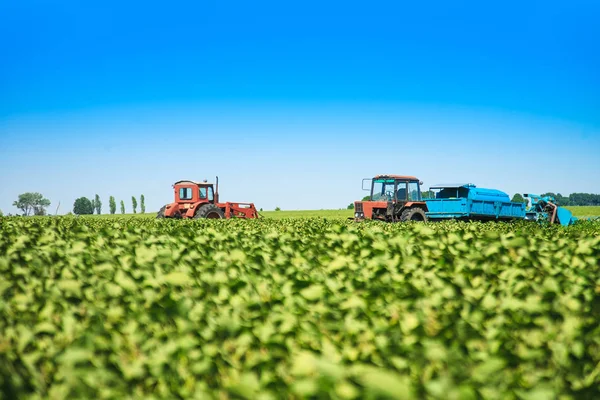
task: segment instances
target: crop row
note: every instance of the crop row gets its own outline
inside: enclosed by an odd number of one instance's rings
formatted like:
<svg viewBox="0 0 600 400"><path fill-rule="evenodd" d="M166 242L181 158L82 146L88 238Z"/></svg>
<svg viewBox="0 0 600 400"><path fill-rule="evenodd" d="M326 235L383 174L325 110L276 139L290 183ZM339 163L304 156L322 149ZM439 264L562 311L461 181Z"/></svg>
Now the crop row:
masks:
<svg viewBox="0 0 600 400"><path fill-rule="evenodd" d="M600 223L584 222L568 228L524 223L355 224L317 219L238 221L160 221L137 219L59 218L0 218L0 387L3 398L333 398L387 398L502 399L599 398L600 389Z"/></svg>

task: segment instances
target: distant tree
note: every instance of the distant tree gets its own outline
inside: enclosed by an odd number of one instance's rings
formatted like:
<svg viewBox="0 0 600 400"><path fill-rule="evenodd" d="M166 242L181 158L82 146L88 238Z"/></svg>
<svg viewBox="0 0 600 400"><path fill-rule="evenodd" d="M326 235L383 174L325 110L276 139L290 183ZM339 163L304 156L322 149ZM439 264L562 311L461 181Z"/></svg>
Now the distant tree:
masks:
<svg viewBox="0 0 600 400"><path fill-rule="evenodd" d="M125 207L124 202L122 199L120 202L121 214L125 214Z"/></svg>
<svg viewBox="0 0 600 400"><path fill-rule="evenodd" d="M275 210L276 211L281 211L280 207L276 207Z"/></svg>
<svg viewBox="0 0 600 400"><path fill-rule="evenodd" d="M263 208L260 208L260 212L263 212Z"/></svg>
<svg viewBox="0 0 600 400"><path fill-rule="evenodd" d="M360 200L363 201L369 201L371 200L371 196L369 195L365 196Z"/></svg>
<svg viewBox="0 0 600 400"><path fill-rule="evenodd" d="M542 197L549 196L554 197L555 200L558 205L563 206L567 206L574 205L576 204L571 204L569 197L565 197L558 193L557 194L550 192L541 195Z"/></svg>
<svg viewBox="0 0 600 400"><path fill-rule="evenodd" d="M96 194L95 196L94 207L97 215L101 214L102 203L98 194Z"/></svg>
<svg viewBox="0 0 600 400"><path fill-rule="evenodd" d="M81 197L77 199L76 199L74 203L73 209L73 213L77 215L89 215L93 214L94 210L94 208L91 200L85 197Z"/></svg>
<svg viewBox="0 0 600 400"><path fill-rule="evenodd" d="M600 206L600 194L580 193L573 193L569 195L569 205L580 206Z"/></svg>
<svg viewBox="0 0 600 400"><path fill-rule="evenodd" d="M32 211L43 212L45 215L45 207L47 207L51 204L50 200L44 198L42 194L38 193L27 192L19 195L17 201L13 202L13 206L14 206L22 210L24 216L28 216Z"/></svg>
<svg viewBox="0 0 600 400"><path fill-rule="evenodd" d="M144 214L145 212L145 198L143 194L140 197L140 205L141 213Z"/></svg>
<svg viewBox="0 0 600 400"><path fill-rule="evenodd" d="M132 196L132 201L133 213L136 214L137 202L136 198L134 197L136 196Z"/></svg>
<svg viewBox="0 0 600 400"><path fill-rule="evenodd" d="M569 197L562 196L560 193L557 193L556 198L555 198L558 204L562 206L568 206L572 205Z"/></svg>
<svg viewBox="0 0 600 400"><path fill-rule="evenodd" d="M354 209L354 203L350 203L347 207L347 209Z"/></svg>
<svg viewBox="0 0 600 400"><path fill-rule="evenodd" d="M33 211L34 215L38 216L42 216L46 215L46 210L44 207L34 206L34 207Z"/></svg>
<svg viewBox="0 0 600 400"><path fill-rule="evenodd" d="M116 210L116 202L114 196L110 196L109 201L109 206L110 214L115 214Z"/></svg>
<svg viewBox="0 0 600 400"><path fill-rule="evenodd" d="M512 202L523 203L528 203L528 202L521 194L517 193L515 193L511 200Z"/></svg>
<svg viewBox="0 0 600 400"><path fill-rule="evenodd" d="M2 217L4 215L1 209L0 211L0 217Z"/></svg>
<svg viewBox="0 0 600 400"><path fill-rule="evenodd" d="M425 199L434 199L435 197L435 195L433 191L429 190L422 192L422 198Z"/></svg>

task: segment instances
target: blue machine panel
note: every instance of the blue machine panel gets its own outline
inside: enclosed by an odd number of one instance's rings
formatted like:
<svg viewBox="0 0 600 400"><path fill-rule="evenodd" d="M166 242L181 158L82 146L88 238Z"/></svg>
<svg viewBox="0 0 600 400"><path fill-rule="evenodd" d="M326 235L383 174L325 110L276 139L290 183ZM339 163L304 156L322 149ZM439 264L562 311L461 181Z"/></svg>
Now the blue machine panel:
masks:
<svg viewBox="0 0 600 400"><path fill-rule="evenodd" d="M449 185L439 185L433 186L429 189L440 189L435 199L425 199L429 212L425 213L430 220L459 218L479 220L486 220L495 219L499 220L522 219L526 217L525 204L512 202L507 194L499 190L479 188L472 184L453 184Z"/></svg>
<svg viewBox="0 0 600 400"><path fill-rule="evenodd" d="M491 189L477 188L469 188L469 195L468 193L469 198L473 200L488 201L493 201L510 202L509 195L501 191L495 189Z"/></svg>

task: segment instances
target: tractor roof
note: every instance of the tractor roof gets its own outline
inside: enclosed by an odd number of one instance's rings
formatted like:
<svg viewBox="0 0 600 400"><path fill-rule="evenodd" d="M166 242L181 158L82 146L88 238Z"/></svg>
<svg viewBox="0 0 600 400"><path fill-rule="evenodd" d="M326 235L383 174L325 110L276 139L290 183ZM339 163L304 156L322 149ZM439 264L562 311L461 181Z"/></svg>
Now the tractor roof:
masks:
<svg viewBox="0 0 600 400"><path fill-rule="evenodd" d="M201 185L209 185L213 183L205 182L200 182L189 180L181 180L174 183L173 186L180 184L184 184Z"/></svg>
<svg viewBox="0 0 600 400"><path fill-rule="evenodd" d="M413 176L393 175L378 175L373 178L375 179L388 179L407 180L411 180L418 181L419 179Z"/></svg>
<svg viewBox="0 0 600 400"><path fill-rule="evenodd" d="M438 189L451 188L470 187L476 187L474 184L470 183L451 183L447 184L437 184L430 187L430 189Z"/></svg>

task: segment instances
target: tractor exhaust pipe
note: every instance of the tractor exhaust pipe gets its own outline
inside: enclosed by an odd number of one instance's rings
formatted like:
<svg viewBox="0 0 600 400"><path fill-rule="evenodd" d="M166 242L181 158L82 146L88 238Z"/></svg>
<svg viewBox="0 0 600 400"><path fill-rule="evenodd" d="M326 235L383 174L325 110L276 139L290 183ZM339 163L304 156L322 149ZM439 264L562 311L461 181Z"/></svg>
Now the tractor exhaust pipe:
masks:
<svg viewBox="0 0 600 400"><path fill-rule="evenodd" d="M219 189L219 181L218 176L216 176L216 180L215 195L215 203L219 203L219 192L218 187Z"/></svg>

